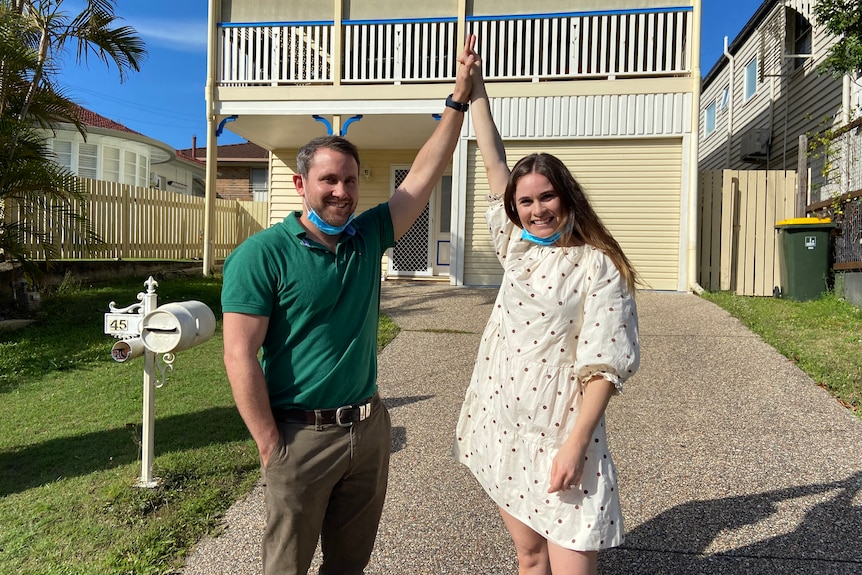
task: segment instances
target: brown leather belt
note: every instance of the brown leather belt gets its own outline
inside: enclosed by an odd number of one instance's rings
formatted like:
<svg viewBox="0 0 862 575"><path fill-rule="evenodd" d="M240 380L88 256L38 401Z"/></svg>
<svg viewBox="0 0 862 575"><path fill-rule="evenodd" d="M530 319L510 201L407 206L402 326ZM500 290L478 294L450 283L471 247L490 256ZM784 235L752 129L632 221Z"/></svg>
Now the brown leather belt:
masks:
<svg viewBox="0 0 862 575"><path fill-rule="evenodd" d="M344 427L348 427L369 417L372 411L371 397L365 401L357 404L342 406L334 409L314 410L272 408L275 420L286 422L304 423L309 425L334 424Z"/></svg>

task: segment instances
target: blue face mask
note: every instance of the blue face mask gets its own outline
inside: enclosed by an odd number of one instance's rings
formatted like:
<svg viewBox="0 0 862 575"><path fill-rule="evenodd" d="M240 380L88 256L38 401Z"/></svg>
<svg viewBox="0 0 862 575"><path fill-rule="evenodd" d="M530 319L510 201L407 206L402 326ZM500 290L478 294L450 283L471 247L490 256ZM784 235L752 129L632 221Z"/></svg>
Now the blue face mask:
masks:
<svg viewBox="0 0 862 575"><path fill-rule="evenodd" d="M308 220L323 233L329 235L337 235L343 232L350 224L356 215L351 214L346 223L341 226L334 226L329 224L324 221L316 214L312 208L308 207Z"/></svg>
<svg viewBox="0 0 862 575"><path fill-rule="evenodd" d="M552 245L560 239L561 235L560 231L555 232L555 233L548 237L542 238L543 237L538 237L530 233L524 228L522 231L522 239L535 243L542 246L548 246Z"/></svg>

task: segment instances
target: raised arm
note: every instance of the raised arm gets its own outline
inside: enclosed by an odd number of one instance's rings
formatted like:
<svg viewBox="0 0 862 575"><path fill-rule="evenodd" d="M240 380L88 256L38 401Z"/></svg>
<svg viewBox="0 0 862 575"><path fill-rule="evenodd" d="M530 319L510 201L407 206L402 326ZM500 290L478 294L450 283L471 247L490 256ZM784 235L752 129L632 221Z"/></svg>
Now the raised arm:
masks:
<svg viewBox="0 0 862 575"><path fill-rule="evenodd" d="M502 196L505 190L510 172L506 159L505 147L491 114L489 101L482 73L481 62L477 57L472 69L471 117L479 148L485 167L491 194Z"/></svg>
<svg viewBox="0 0 862 575"><path fill-rule="evenodd" d="M427 204L432 191L440 179L454 152L463 122L464 113L448 107L444 107L442 116L431 136L423 146L417 155L406 178L393 194L389 202L389 206L396 240L406 233ZM474 51L475 37L471 35L466 38L464 50L458 58L460 64L452 97L455 102L464 103L469 102L472 82L470 72L476 57Z"/></svg>

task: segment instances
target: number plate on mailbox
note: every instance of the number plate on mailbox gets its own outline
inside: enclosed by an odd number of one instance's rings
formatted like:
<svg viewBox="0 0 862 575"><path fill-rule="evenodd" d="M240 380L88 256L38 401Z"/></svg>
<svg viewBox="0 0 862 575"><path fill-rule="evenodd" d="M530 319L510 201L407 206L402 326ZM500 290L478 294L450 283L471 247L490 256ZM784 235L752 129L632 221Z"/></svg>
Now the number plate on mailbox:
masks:
<svg viewBox="0 0 862 575"><path fill-rule="evenodd" d="M105 313L105 319L104 330L105 334L116 336L135 336L140 335L140 323L141 317L138 315L115 313Z"/></svg>

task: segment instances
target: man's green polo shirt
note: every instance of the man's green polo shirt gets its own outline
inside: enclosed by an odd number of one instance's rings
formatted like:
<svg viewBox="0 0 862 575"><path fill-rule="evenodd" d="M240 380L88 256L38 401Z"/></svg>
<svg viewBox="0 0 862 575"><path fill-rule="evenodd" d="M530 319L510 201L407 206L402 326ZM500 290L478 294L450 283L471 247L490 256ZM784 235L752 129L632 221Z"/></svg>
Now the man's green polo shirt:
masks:
<svg viewBox="0 0 862 575"><path fill-rule="evenodd" d="M233 251L225 261L221 311L269 316L269 326L262 348L261 362L273 408L330 409L364 400L377 392L377 340L382 254L396 243L388 204L380 204L356 217L341 237L334 253L309 238L298 220L300 212L291 213L279 224L251 236Z"/></svg>

